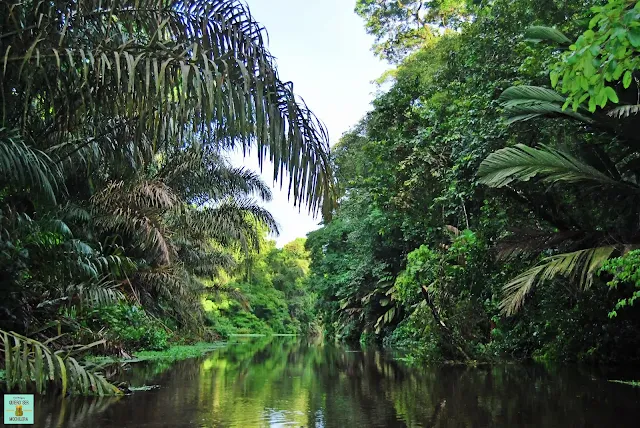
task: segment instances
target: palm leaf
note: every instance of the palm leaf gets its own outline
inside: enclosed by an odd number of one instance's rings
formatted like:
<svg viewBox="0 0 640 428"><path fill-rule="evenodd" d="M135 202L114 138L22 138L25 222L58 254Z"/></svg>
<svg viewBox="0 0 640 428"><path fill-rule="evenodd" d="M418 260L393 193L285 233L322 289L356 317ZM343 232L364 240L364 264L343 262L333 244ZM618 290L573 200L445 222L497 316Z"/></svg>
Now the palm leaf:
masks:
<svg viewBox="0 0 640 428"><path fill-rule="evenodd" d="M494 187L503 187L515 181L527 181L536 176L541 176L543 181L550 183L563 182L570 183L591 182L598 185L617 186L630 186L630 183L617 181L589 165L564 152L544 146L543 149L535 149L518 143L515 147L501 149L489 155L481 164L478 171L481 183Z"/></svg>
<svg viewBox="0 0 640 428"><path fill-rule="evenodd" d="M568 38L561 32L555 28L551 27L541 26L531 26L525 31L524 35L525 39L529 41L536 42L546 41L561 45L568 45L573 42Z"/></svg>
<svg viewBox="0 0 640 428"><path fill-rule="evenodd" d="M638 114L640 111L640 104L636 104L634 105L624 105L618 106L607 112L608 116L620 119L629 117L629 116Z"/></svg>
<svg viewBox="0 0 640 428"><path fill-rule="evenodd" d="M581 238L584 239L584 233L577 230L572 230L550 231L538 229L511 229L512 234L508 237L501 239L496 246L498 259L506 259L515 257L526 254L538 254L550 248L557 248L561 245L566 246L569 242L574 243Z"/></svg>
<svg viewBox="0 0 640 428"><path fill-rule="evenodd" d="M179 198L170 187L159 181L140 180L126 186L124 182L112 182L102 191L92 198L94 209L94 223L100 229L114 233L134 239L138 248L149 251L158 260L162 263L168 264L175 255L175 249L168 237L169 232L161 216L171 210L179 210L182 204Z"/></svg>
<svg viewBox="0 0 640 428"><path fill-rule="evenodd" d="M40 192L51 201L55 202L60 178L59 171L48 156L44 153L25 144L17 131L0 128L0 183L25 191L36 190Z"/></svg>
<svg viewBox="0 0 640 428"><path fill-rule="evenodd" d="M86 137L96 139L102 130L100 118L113 117L130 124L134 146L142 146L141 135L146 135L154 145L183 140L186 135L207 136L205 140L230 147L257 148L258 159L273 161L275 179L281 181L287 174L294 203L304 203L314 211L319 209L323 198L331 196L333 184L326 130L302 100L296 98L291 84L280 80L272 57L265 46L262 28L254 21L245 5L237 0L105 0L100 2L81 0L64 4L40 2L4 2L1 15L8 17L2 30L3 50L3 82L9 82L20 97L3 104L3 117L21 129L34 128L28 121L39 117L60 145L69 139L69 129L82 129ZM71 146L63 150L61 159L80 152ZM91 142L77 147L93 150L98 147Z"/></svg>
<svg viewBox="0 0 640 428"><path fill-rule="evenodd" d="M58 388L64 396L68 389L71 394L92 395L117 395L122 393L119 389L109 383L101 374L87 370L72 357L68 356L61 356L66 352L60 351L54 352L41 342L23 336L13 332L7 332L0 330L0 343L3 347L5 356L4 365L6 380L7 392L17 391L23 393L32 391L43 395L49 387ZM84 350L104 342L100 341L83 347ZM69 378L67 373L72 373Z"/></svg>
<svg viewBox="0 0 640 428"><path fill-rule="evenodd" d="M500 306L502 311L508 315L512 315L518 311L533 288L559 275L572 278L584 289L589 287L593 280L593 276L607 259L617 250L614 246L600 247L585 249L569 253L560 254L546 258L538 265L524 272L512 280L503 287L503 296Z"/></svg>
<svg viewBox="0 0 640 428"><path fill-rule="evenodd" d="M524 85L510 87L503 91L499 98L500 101L505 102L523 100L533 100L549 102L559 102L563 103L566 99L565 97L553 90L548 88Z"/></svg>
<svg viewBox="0 0 640 428"><path fill-rule="evenodd" d="M279 233L278 224L268 210L258 205L252 199L244 198L240 199L228 198L220 202L216 206L188 211L180 221L186 226L182 229L187 233L198 232L201 240L204 236L226 246L240 244L247 252L250 247L257 248L259 241L256 225L261 224L266 226L270 232L275 234Z"/></svg>
<svg viewBox="0 0 640 428"><path fill-rule="evenodd" d="M271 190L255 172L240 168L232 167L226 158L217 151L208 150L198 145L193 145L187 150L181 150L167 154L157 174L157 178L172 188L184 200L200 206L223 199L228 196L234 196L241 197L255 195L264 201L270 201L272 196Z"/></svg>
<svg viewBox="0 0 640 428"><path fill-rule="evenodd" d="M505 110L505 114L507 117L507 123L511 124L515 122L524 121L543 116L558 115L568 116L586 123L592 123L592 119L579 112L588 113L582 107L576 111L562 108L567 98L550 89L533 86L521 85L510 87L504 91L499 98Z"/></svg>

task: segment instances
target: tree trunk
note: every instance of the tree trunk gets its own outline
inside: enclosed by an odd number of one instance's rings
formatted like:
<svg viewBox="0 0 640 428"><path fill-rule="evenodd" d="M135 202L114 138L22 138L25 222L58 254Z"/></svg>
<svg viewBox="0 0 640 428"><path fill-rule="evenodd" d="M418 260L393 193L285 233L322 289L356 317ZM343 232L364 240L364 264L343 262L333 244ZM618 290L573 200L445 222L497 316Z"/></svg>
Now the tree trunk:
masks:
<svg viewBox="0 0 640 428"><path fill-rule="evenodd" d="M454 337L453 332L449 328L444 322L441 317L438 310L433 301L433 299L426 286L421 286L421 291L426 303L429 307L436 323L440 326L445 335L451 342L465 359L466 360L470 360L469 356L457 342Z"/></svg>

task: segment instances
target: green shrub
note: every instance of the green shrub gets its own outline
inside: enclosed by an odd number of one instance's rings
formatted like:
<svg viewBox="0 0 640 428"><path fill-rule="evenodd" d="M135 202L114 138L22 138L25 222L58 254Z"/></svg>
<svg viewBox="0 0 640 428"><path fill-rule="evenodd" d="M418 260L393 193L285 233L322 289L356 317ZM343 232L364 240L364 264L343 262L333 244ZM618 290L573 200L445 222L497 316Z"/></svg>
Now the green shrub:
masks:
<svg viewBox="0 0 640 428"><path fill-rule="evenodd" d="M222 338L228 338L233 334L237 334L237 328L229 318L221 316L211 315L213 316L207 316L207 323L210 328Z"/></svg>
<svg viewBox="0 0 640 428"><path fill-rule="evenodd" d="M130 351L143 350L162 350L167 348L170 335L160 323L151 319L141 307L124 303L106 306L93 309L87 315L84 321L87 327L94 329L106 328L106 337L112 344L119 345Z"/></svg>
<svg viewBox="0 0 640 428"><path fill-rule="evenodd" d="M433 331L430 315L425 308L419 308L418 310L401 322L393 332L383 340L384 347L391 348L405 352L409 361L423 362L427 361L432 362L441 361L442 357L440 343L440 335Z"/></svg>

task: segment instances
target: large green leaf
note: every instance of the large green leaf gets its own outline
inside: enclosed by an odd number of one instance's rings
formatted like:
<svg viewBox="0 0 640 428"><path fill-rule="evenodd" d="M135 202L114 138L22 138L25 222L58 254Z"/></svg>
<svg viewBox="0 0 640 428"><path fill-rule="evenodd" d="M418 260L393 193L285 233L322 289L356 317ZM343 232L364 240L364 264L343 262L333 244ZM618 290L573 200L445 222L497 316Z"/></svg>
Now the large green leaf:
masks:
<svg viewBox="0 0 640 428"><path fill-rule="evenodd" d="M555 28L551 27L541 26L531 26L527 28L524 34L525 39L536 42L545 41L552 42L556 44L563 45L569 45L572 41L568 38L560 31Z"/></svg>
<svg viewBox="0 0 640 428"><path fill-rule="evenodd" d="M585 115L587 112L582 109L578 111L563 108L566 98L551 89L533 86L521 85L511 87L507 89L501 94L500 99L503 105L507 119L507 123L511 124L515 122L524 121L539 117L560 115L561 116L567 116L588 123L594 122L591 118Z"/></svg>
<svg viewBox="0 0 640 428"><path fill-rule="evenodd" d="M7 18L1 34L4 52L3 81L12 83L4 92L15 91L19 98L3 97L3 117L17 128L28 130L35 115L47 128L47 133L65 159L78 155L88 161L90 152L99 151L112 131L105 133L105 118L112 118L119 133L118 140L131 143L145 156L151 154L145 147L180 143L187 135L196 135L209 144L248 148L255 146L261 162L267 159L273 160L275 179L282 181L289 177L292 200L317 211L325 198L332 197L333 179L328 154L328 137L324 127L302 101L296 98L291 84L280 80L272 57L266 48L261 27L254 21L244 3L237 0L107 0L103 1L81 0L76 2L3 2L0 13ZM48 150L53 147L48 143L40 148Z"/></svg>
<svg viewBox="0 0 640 428"><path fill-rule="evenodd" d="M71 394L92 395L118 395L123 393L111 384L100 374L88 370L69 355L69 351L53 351L46 344L13 332L7 332L0 330L0 342L4 349L5 358L4 363L7 392L17 391L21 393L32 392L43 394L51 387L58 388L62 395L66 395L67 389ZM105 343L100 341L89 345L81 346L81 351Z"/></svg>
<svg viewBox="0 0 640 428"><path fill-rule="evenodd" d="M591 285L594 275L602 265L617 250L613 245L586 249L569 253L561 254L546 258L538 265L524 272L505 285L503 289L503 296L500 306L503 312L511 316L518 311L533 288L557 276L571 277L583 288L587 288Z"/></svg>
<svg viewBox="0 0 640 428"><path fill-rule="evenodd" d="M543 181L551 183L561 182L572 183L589 182L597 185L635 187L629 183L618 181L603 173L591 166L564 152L544 146L540 149L536 149L518 143L515 147L501 149L489 155L481 164L478 171L481 183L494 187L503 187L515 181L527 181L539 175Z"/></svg>
<svg viewBox="0 0 640 428"><path fill-rule="evenodd" d="M0 128L0 185L11 186L16 190L29 191L38 191L45 197L54 202L56 198L56 193L60 179L60 173L58 169L47 155L39 150L29 146L25 143L17 130L11 130L4 128Z"/></svg>

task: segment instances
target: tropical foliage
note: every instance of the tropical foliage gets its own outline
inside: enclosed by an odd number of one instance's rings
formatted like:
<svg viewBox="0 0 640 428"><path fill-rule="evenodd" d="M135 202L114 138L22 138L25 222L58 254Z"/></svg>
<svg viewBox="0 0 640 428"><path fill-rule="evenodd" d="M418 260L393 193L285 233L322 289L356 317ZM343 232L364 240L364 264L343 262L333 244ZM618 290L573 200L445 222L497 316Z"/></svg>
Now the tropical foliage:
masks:
<svg viewBox="0 0 640 428"><path fill-rule="evenodd" d="M275 179L288 181L292 202L329 215L334 190L325 128L279 77L260 27L244 4L235 0L188 0L104 1L82 0L72 2L3 1L0 7L0 50L2 54L0 88L0 329L13 332L5 336L7 390L30 388L23 381L35 380L37 392L44 392L42 372L53 382L64 378L64 368L68 366L72 384L82 393L103 391L101 378L86 374L79 366L51 357L72 344L91 343L104 338L107 351L123 353L141 347L163 348L172 334L207 337L202 294L217 291L213 281L223 269L234 269L236 252L252 253L259 247L263 228L277 234L279 226L260 204L272 195L256 173L229 165L225 152L234 148L273 163ZM25 355L22 364L8 368L15 355Z"/></svg>
<svg viewBox="0 0 640 428"><path fill-rule="evenodd" d="M420 47L431 40L445 29L457 29L463 21L472 15L475 2L468 0L430 0L426 1L418 0L403 1L391 0L357 0L355 10L358 15L365 19L367 32L377 38L372 50L379 56L392 62L399 61L413 50Z"/></svg>
<svg viewBox="0 0 640 428"><path fill-rule="evenodd" d="M276 248L275 241L262 238L258 249L247 254L241 253L237 264L238 268L219 278L221 291L210 295L204 303L207 318L216 332L223 336L234 334L295 334L304 335L317 333L319 327L314 318L315 295L308 289L307 278L309 269L310 255L305 249L305 239L299 238L285 245L281 248Z"/></svg>
<svg viewBox="0 0 640 428"><path fill-rule="evenodd" d="M358 2L357 11L365 18L367 30L378 37L377 51L393 45L402 54L398 66L386 76L391 87L377 96L371 112L338 143L333 152L340 202L331 222L310 235L307 243L312 255L310 283L319 297L319 308L327 334L352 340L372 340L409 348L414 357L432 359L541 358L598 361L638 360L640 314L632 306L637 293L638 206L638 120L637 48L638 2L613 0L606 2L496 1L457 7L456 31L437 30L439 8L464 2ZM381 37L392 27L412 38L420 17L426 17L420 28L432 29L426 42L400 44Z"/></svg>
<svg viewBox="0 0 640 428"><path fill-rule="evenodd" d="M0 331L0 336L4 350L5 373L4 373L7 390L16 390L23 393L32 390L42 394L49 388L55 388L60 389L62 396L66 395L67 391L71 394L94 395L113 395L121 394L120 390L106 381L102 375L87 370L78 363L76 359L70 356L71 351L81 352L101 344L97 342L89 345L82 345L66 350L51 352L47 343L42 343L17 334Z"/></svg>

